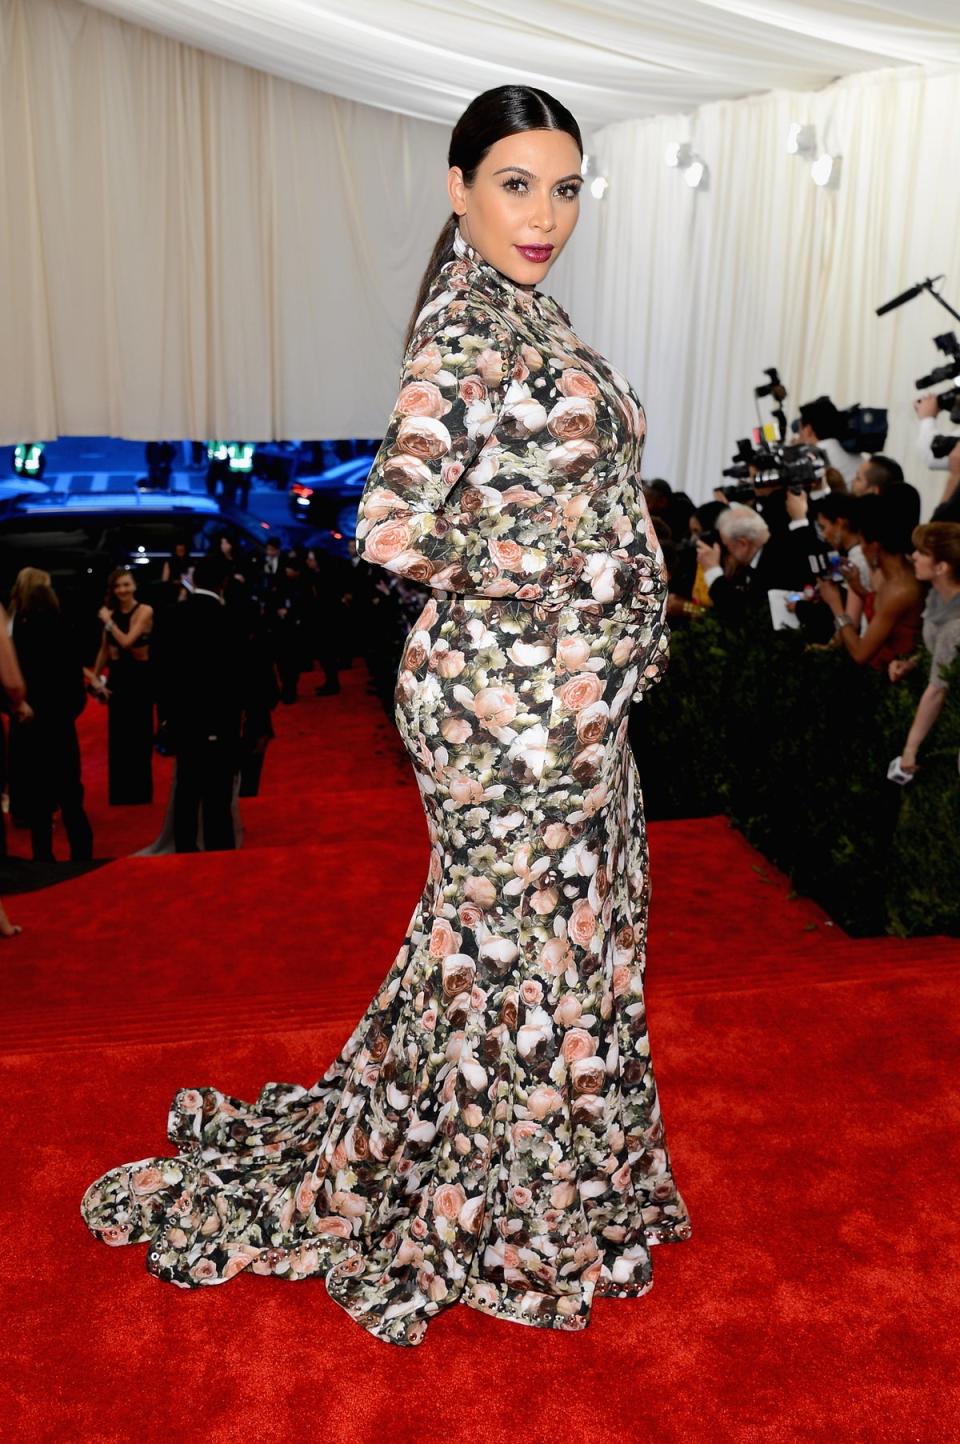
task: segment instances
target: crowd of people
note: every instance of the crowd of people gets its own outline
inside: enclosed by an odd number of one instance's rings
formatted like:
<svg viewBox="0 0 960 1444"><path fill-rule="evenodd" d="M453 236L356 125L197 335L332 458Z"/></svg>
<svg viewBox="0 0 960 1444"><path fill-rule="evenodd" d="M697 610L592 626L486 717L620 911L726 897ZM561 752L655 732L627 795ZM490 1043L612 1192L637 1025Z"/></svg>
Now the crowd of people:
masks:
<svg viewBox="0 0 960 1444"><path fill-rule="evenodd" d="M791 484L789 475L740 487L735 501L718 489L714 500L699 507L661 478L645 483L645 493L665 557L670 586L669 613L673 626L696 625L696 618L711 614L730 627L798 627L809 645L843 648L852 664L872 668L896 684L918 665L924 647L931 657L930 675L900 757L895 780L906 781L918 770L917 752L936 722L948 684L944 674L960 648L960 441L947 456L945 490L930 522L920 525L921 499L896 460L882 454L859 456L846 452L842 470L836 435L823 435L838 414L818 403L802 414L797 440L822 452L822 474L815 485ZM931 418L931 401L927 397L916 405L922 428Z"/></svg>
<svg viewBox="0 0 960 1444"><path fill-rule="evenodd" d="M163 831L147 852L228 849L238 845L238 797L257 795L275 707L297 703L303 674L319 662L324 680L313 690L322 697L340 692L340 668L350 665L363 627L358 615L368 602L370 569L358 561L315 549L284 549L278 537L268 537L263 550L242 552L226 530L209 554L194 558L186 542L177 544L157 577L142 585L136 568L120 565L110 574L99 616L99 644L94 658L82 656L82 618L66 615L48 573L31 566L19 571L2 618L2 781L12 822L29 830L34 862L54 862L54 818L59 811L71 861L83 863L94 856L94 836L85 807L77 720L92 696L107 708L108 797L111 807L151 803L155 752L174 754L174 776ZM0 851L6 853L6 822L0 820Z"/></svg>
<svg viewBox="0 0 960 1444"><path fill-rule="evenodd" d="M136 569L119 565L110 576L99 616L99 645L94 658L80 656L78 619L65 616L48 574L32 566L20 570L0 622L1 775L12 820L29 831L34 861L53 862L53 822L59 811L72 862L94 856L94 838L84 801L77 719L91 696L107 706L108 796L112 807L153 801L153 759L157 750L176 757L164 829L146 853L234 848L242 835L238 798L257 795L275 707L296 704L303 674L319 662L325 678L315 693L324 696L340 691L339 671L363 650L374 690L390 710L397 662L408 629L425 602L424 588L360 561L351 542L349 559L315 549L287 549L272 535L261 550L244 552L225 530L210 554L195 558L186 542L177 544L157 577L141 589ZM645 482L645 493L669 574L671 625L683 627L710 613L731 627L796 626L810 645L844 648L851 665L875 669L896 684L918 665L922 646L931 656L930 674L899 760L901 781L918 770L918 751L936 722L947 686L944 673L960 647L960 443L948 455L945 493L930 523L919 525L920 499L896 461L882 454L855 457L827 432L831 413L818 404L801 413L798 440L822 451L823 477L816 485L747 485L732 502L722 490L700 507L661 478ZM921 429L932 426L930 398L917 405ZM0 936L16 931L0 910ZM0 813L0 853L6 853L5 824Z"/></svg>

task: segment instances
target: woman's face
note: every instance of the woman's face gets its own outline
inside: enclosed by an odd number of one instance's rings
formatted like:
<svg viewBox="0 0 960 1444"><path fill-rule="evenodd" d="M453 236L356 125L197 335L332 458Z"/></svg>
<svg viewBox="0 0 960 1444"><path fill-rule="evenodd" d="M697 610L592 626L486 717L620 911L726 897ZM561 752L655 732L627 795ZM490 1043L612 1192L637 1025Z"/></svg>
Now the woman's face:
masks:
<svg viewBox="0 0 960 1444"><path fill-rule="evenodd" d="M460 167L449 168L448 189L453 210L459 215L464 238L484 259L517 284L526 287L538 287L562 251L577 222L582 181L580 152L573 138L565 132L547 129L518 132L499 140L489 150L477 170L473 184L466 188ZM542 247L540 254L525 254L521 247Z"/></svg>
<svg viewBox="0 0 960 1444"><path fill-rule="evenodd" d="M915 549L910 556L917 579L922 582L929 582L933 580L935 562L931 554Z"/></svg>
<svg viewBox="0 0 960 1444"><path fill-rule="evenodd" d="M116 599L121 605L133 599L136 590L133 577L129 574L125 574L118 578L114 585L113 592Z"/></svg>

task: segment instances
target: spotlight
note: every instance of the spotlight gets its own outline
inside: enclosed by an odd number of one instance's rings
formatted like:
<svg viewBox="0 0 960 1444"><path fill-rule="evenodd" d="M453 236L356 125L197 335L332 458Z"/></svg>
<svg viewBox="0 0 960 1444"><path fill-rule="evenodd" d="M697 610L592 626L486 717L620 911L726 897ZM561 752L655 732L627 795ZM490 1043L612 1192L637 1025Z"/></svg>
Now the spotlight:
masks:
<svg viewBox="0 0 960 1444"><path fill-rule="evenodd" d="M708 186L709 173L705 163L698 159L694 159L682 172L685 183L692 189L706 190Z"/></svg>
<svg viewBox="0 0 960 1444"><path fill-rule="evenodd" d="M815 126L794 122L789 126L786 147L789 154L811 157L816 154L816 143Z"/></svg>
<svg viewBox="0 0 960 1444"><path fill-rule="evenodd" d="M841 157L825 153L818 157L811 166L811 175L814 182L818 187L836 189L839 185L841 162Z"/></svg>
<svg viewBox="0 0 960 1444"><path fill-rule="evenodd" d="M665 162L668 166L682 169L688 166L694 158L692 145L688 142L673 142L667 145L665 152Z"/></svg>
<svg viewBox="0 0 960 1444"><path fill-rule="evenodd" d="M590 183L590 190L592 195L598 199L602 199L604 195L609 183L606 177L602 176L596 176Z"/></svg>

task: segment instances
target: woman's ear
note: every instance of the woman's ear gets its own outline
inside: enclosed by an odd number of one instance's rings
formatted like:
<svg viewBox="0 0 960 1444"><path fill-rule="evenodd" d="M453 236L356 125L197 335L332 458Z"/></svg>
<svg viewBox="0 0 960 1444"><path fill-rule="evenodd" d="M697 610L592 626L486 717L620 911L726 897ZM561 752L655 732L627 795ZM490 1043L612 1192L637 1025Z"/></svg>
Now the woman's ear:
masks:
<svg viewBox="0 0 960 1444"><path fill-rule="evenodd" d="M453 166L448 170L447 188L452 207L457 215L462 215L465 211L465 187L461 169L457 166Z"/></svg>

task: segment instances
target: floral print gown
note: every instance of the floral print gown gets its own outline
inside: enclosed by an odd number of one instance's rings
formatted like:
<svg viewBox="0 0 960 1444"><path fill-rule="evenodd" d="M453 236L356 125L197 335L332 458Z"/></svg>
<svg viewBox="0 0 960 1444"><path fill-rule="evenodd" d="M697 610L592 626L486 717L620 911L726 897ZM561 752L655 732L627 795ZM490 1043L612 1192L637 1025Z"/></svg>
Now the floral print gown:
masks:
<svg viewBox="0 0 960 1444"><path fill-rule="evenodd" d="M431 843L427 881L390 970L340 1054L313 1087L269 1082L253 1104L200 1085L176 1093L167 1125L176 1153L116 1167L88 1187L80 1208L91 1231L109 1245L146 1242L148 1272L184 1288L221 1284L243 1271L297 1281L323 1276L329 1294L372 1334L399 1344L419 1344L433 1315L459 1300L490 1315L543 1328L583 1329L595 1297L637 1297L652 1287L651 1246L689 1238L690 1220L672 1173L648 1042L643 989L649 884L646 838L637 770L627 738L629 706L659 677L668 657L664 563L639 487L645 414L625 377L573 333L566 311L546 294L515 285L456 233L453 255L437 272L404 359L399 396L358 506L357 549L367 560L435 589L406 640L395 686L395 718L419 782Z"/></svg>

